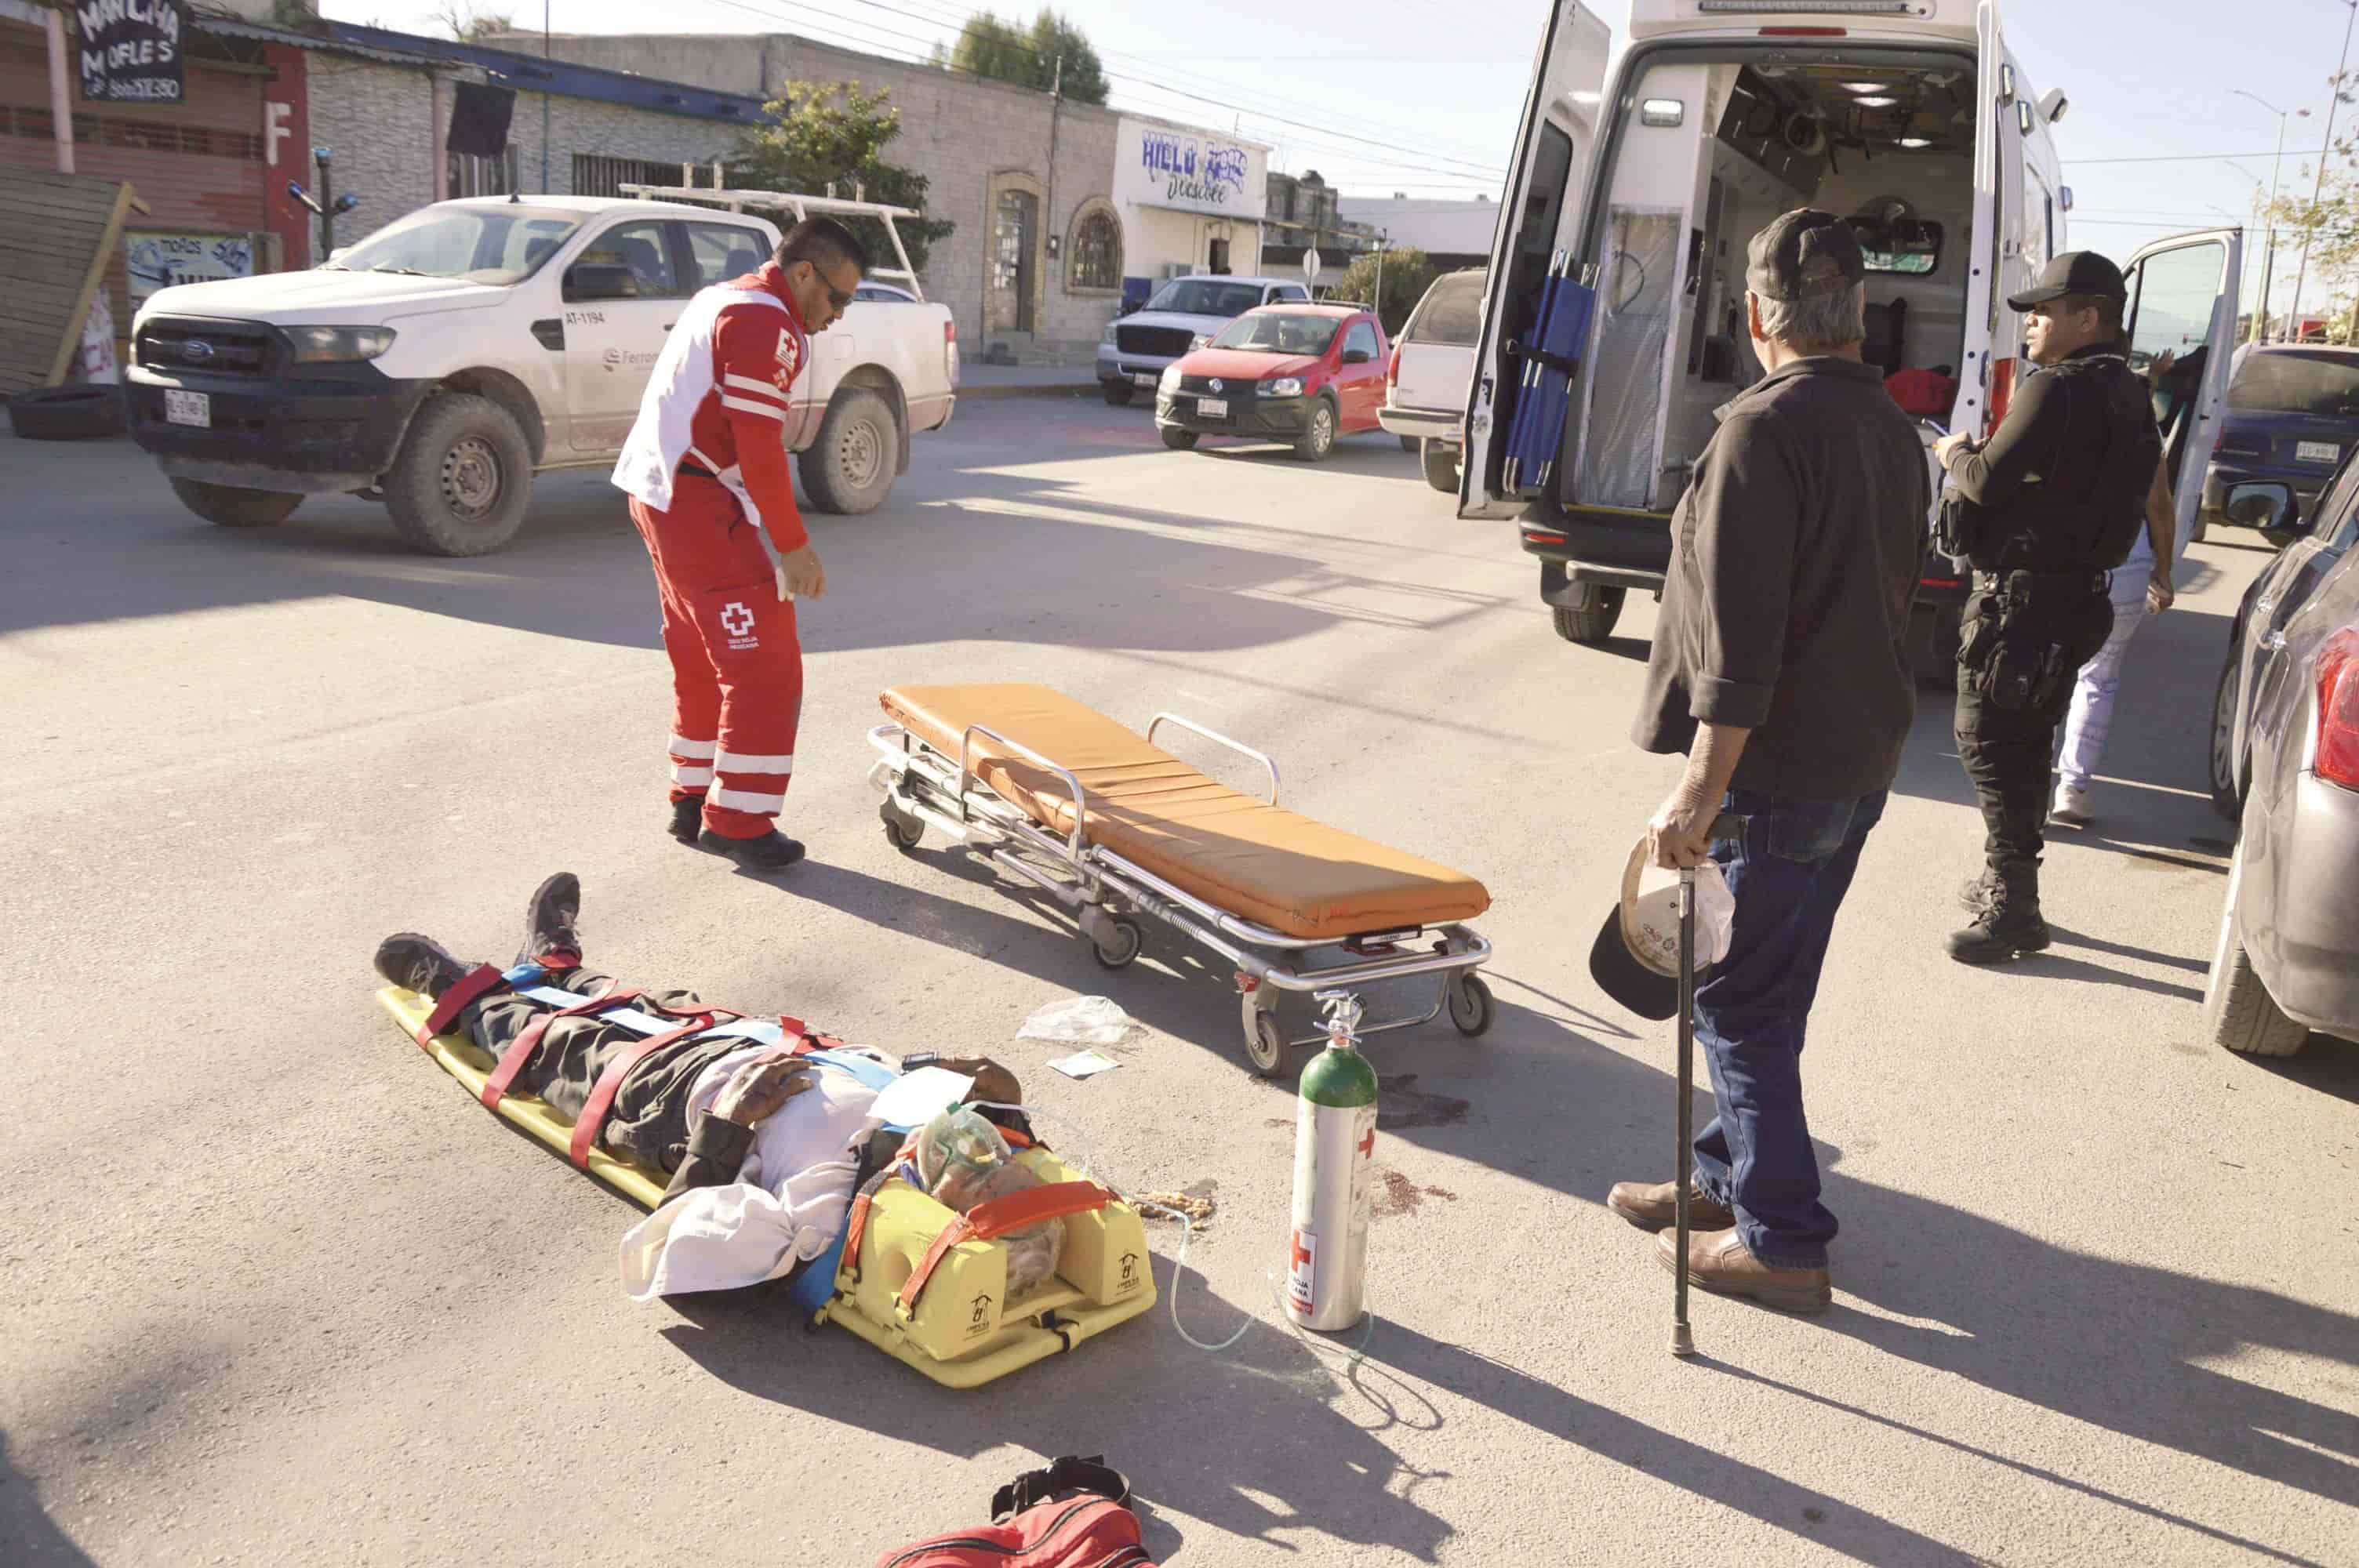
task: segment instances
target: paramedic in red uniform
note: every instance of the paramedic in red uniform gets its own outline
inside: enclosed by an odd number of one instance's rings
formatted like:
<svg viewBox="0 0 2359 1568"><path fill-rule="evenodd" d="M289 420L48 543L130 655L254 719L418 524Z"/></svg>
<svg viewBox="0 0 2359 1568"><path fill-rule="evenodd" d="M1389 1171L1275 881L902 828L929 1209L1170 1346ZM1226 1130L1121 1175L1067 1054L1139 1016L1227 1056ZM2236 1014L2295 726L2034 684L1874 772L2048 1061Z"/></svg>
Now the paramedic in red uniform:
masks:
<svg viewBox="0 0 2359 1568"><path fill-rule="evenodd" d="M804 682L794 600L822 597L827 579L796 507L785 444L794 390L810 358L810 336L827 330L850 304L868 265L864 245L842 223L818 217L796 224L763 268L700 291L671 329L613 477L650 553L662 610L662 637L673 667L676 706L669 743L672 836L760 870L784 869L802 858L803 846L775 829L791 775ZM765 533L779 559L775 567L761 540Z"/></svg>

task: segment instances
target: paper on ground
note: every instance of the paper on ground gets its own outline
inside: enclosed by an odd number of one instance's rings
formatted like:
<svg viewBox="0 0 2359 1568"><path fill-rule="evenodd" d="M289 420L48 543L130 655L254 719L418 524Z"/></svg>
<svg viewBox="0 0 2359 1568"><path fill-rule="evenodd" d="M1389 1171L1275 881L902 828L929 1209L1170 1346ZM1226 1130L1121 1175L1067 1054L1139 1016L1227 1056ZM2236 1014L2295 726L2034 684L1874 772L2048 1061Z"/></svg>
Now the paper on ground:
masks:
<svg viewBox="0 0 2359 1568"><path fill-rule="evenodd" d="M1048 1066L1070 1077L1082 1079L1117 1067L1121 1063L1102 1055L1093 1050L1085 1050L1067 1057L1050 1060Z"/></svg>

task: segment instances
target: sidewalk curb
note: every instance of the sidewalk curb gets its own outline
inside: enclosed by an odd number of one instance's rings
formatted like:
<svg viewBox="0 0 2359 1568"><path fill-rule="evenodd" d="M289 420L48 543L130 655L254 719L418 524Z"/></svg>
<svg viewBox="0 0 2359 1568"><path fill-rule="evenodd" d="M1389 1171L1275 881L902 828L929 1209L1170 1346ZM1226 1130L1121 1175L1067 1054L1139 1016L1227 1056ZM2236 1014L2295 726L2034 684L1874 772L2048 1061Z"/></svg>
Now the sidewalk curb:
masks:
<svg viewBox="0 0 2359 1568"><path fill-rule="evenodd" d="M1093 379L1065 383L961 386L956 395L960 401L992 400L1013 398L1089 395L1098 392L1098 383Z"/></svg>

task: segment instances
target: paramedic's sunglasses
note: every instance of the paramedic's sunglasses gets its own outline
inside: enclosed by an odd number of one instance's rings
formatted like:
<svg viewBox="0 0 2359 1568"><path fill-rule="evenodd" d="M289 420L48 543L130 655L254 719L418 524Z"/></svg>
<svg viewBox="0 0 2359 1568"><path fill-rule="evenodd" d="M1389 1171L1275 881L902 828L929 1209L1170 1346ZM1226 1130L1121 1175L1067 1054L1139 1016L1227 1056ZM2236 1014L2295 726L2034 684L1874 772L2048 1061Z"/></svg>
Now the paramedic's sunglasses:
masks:
<svg viewBox="0 0 2359 1568"><path fill-rule="evenodd" d="M826 289L832 308L838 313L843 312L855 298L855 291L837 288L830 279L814 265L813 275Z"/></svg>

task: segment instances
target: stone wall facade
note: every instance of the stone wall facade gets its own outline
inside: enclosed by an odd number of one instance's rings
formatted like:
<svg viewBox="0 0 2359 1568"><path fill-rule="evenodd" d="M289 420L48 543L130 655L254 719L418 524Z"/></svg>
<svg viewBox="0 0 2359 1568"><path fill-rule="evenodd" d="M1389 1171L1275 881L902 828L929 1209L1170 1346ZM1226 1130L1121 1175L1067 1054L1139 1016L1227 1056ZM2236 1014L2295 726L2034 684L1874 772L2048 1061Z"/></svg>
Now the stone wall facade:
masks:
<svg viewBox="0 0 2359 1568"><path fill-rule="evenodd" d="M438 116L448 124L454 81L485 80L481 70L457 65L429 70L317 50L308 59L311 140L332 150L335 189L360 196L362 206L338 223L338 243L346 243L436 200L435 128ZM575 156L705 165L732 152L744 127L717 120L663 114L566 95L518 92L508 133L519 190L576 195Z"/></svg>
<svg viewBox="0 0 2359 1568"><path fill-rule="evenodd" d="M776 100L789 82L847 81L888 92L903 129L885 157L929 179L929 215L954 222L953 233L934 244L923 281L928 297L951 307L966 354L979 358L1003 343L1027 357L1086 357L1120 307L1123 276L1159 283L1169 265L1208 266L1212 238L1226 240L1232 271L1248 274L1259 264L1259 224L1177 212L1116 209L1112 199L1119 114L1109 109L1053 100L1043 92L779 34L747 37L697 35L556 36L550 52L563 59ZM1093 211L1114 216L1122 249L1112 287L1086 287L1078 276L1080 228ZM1013 196L1011 212L1031 220L1028 254L1001 225L1002 199ZM540 51L538 33L486 38L496 47ZM1018 310L1019 280L1029 280L1029 309Z"/></svg>

